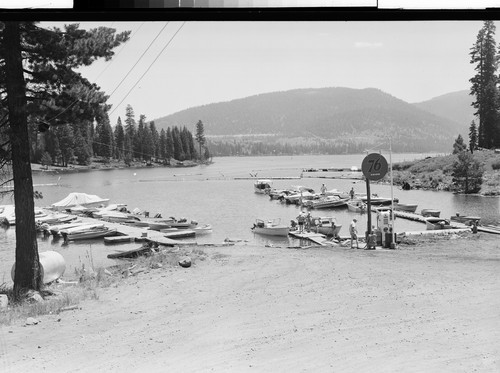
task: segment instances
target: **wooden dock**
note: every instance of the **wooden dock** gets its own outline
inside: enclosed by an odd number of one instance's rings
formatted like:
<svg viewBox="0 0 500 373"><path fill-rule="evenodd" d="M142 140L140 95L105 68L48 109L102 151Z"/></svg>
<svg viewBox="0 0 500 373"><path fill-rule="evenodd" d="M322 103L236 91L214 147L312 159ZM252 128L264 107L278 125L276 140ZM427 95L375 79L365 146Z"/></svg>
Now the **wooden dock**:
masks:
<svg viewBox="0 0 500 373"><path fill-rule="evenodd" d="M318 233L310 232L305 232L301 233L297 232L289 232L289 235L299 239L305 239L310 241L318 245L322 246L326 246L325 242L326 240L326 236Z"/></svg>

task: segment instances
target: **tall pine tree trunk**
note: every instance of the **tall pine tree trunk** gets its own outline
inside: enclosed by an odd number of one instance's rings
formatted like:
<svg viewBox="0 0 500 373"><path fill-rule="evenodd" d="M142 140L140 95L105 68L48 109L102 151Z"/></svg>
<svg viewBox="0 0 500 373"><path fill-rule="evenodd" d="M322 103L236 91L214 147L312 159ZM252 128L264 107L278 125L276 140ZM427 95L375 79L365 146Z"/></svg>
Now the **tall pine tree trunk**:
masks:
<svg viewBox="0 0 500 373"><path fill-rule="evenodd" d="M25 91L26 85L23 74L20 38L20 27L19 22L5 22L4 39L4 47L9 52L5 54L6 84L10 129L10 137L12 153L12 167L13 173L16 225L16 267L14 279L14 296L19 297L24 290L40 290L41 284L40 268L35 225L33 191L32 175L30 159L30 147L27 120L27 105Z"/></svg>

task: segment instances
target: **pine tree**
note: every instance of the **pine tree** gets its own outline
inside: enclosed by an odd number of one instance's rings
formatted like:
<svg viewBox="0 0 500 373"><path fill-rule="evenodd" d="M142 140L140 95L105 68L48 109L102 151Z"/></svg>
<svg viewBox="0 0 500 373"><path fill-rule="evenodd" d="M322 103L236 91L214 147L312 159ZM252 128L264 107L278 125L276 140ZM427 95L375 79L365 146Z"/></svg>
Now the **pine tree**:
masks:
<svg viewBox="0 0 500 373"><path fill-rule="evenodd" d="M124 156L125 151L124 140L125 135L123 127L121 122L121 118L119 116L114 131L114 140L116 148L115 151L115 157L120 160L122 160Z"/></svg>
<svg viewBox="0 0 500 373"><path fill-rule="evenodd" d="M72 114L75 106L81 111L80 115L97 114L107 110L106 106L101 107L100 102L82 100L72 95L78 88L85 88L86 92L98 93L98 89L74 70L81 66L89 65L97 59L102 57L108 60L113 56L112 49L128 39L129 32L115 36L115 29L101 28L88 31L78 29L78 25L65 26L64 32L59 29L47 30L39 27L33 22L23 22L12 21L3 23L0 29L0 90L6 93L9 120L16 217L16 264L14 278L14 297L19 298L24 291L29 289L40 290L42 285L34 216L33 188L30 159L30 147L28 129L28 110L32 118L46 118L50 126L69 123L68 119ZM68 151L61 149L63 162L68 159ZM66 105L71 98L73 104Z"/></svg>
<svg viewBox="0 0 500 373"><path fill-rule="evenodd" d="M469 148L472 154L477 148L477 130L475 122L474 123L474 119L471 123L469 130Z"/></svg>
<svg viewBox="0 0 500 373"><path fill-rule="evenodd" d="M167 146L166 133L164 129L162 128L160 132L159 141L159 152L158 150L159 157L165 161L167 158Z"/></svg>
<svg viewBox="0 0 500 373"><path fill-rule="evenodd" d="M498 64L497 56L496 43L494 38L496 28L493 21L485 21L483 27L478 33L476 42L470 50L471 64L475 64L476 75L470 79L471 84L471 90L470 94L476 98L472 105L476 109L475 114L478 119L478 146L486 148L492 147L496 136L495 132L498 108L497 77L497 68Z"/></svg>
<svg viewBox="0 0 500 373"><path fill-rule="evenodd" d="M465 151L467 147L466 148L463 137L459 134L453 145L453 154L456 154Z"/></svg>
<svg viewBox="0 0 500 373"><path fill-rule="evenodd" d="M204 133L204 126L203 121L199 120L196 125L196 133L195 138L199 145L199 151L200 159L203 157L202 150L206 143L206 139Z"/></svg>
<svg viewBox="0 0 500 373"><path fill-rule="evenodd" d="M482 165L476 160L472 154L466 151L463 151L458 153L457 161L455 161L452 167L453 184L454 184L456 191L463 193L476 193L480 191L484 172Z"/></svg>
<svg viewBox="0 0 500 373"><path fill-rule="evenodd" d="M152 121L150 123L150 130L152 138L154 151L152 155L156 158L160 157L160 152L159 150L160 146L159 142L160 138L160 136L156 128L155 123L156 122Z"/></svg>
<svg viewBox="0 0 500 373"><path fill-rule="evenodd" d="M174 157L174 151L175 153L174 145L174 141L172 131L168 126L166 133L166 150L165 157L168 163L169 163L171 158Z"/></svg>

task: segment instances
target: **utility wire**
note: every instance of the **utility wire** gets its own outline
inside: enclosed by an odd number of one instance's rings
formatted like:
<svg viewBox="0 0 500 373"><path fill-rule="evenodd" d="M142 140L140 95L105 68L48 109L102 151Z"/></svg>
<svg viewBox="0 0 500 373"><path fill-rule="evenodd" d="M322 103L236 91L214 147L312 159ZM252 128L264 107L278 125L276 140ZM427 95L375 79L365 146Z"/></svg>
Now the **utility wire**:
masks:
<svg viewBox="0 0 500 373"><path fill-rule="evenodd" d="M169 22L167 22L152 41L151 42L146 49L127 73L122 79L118 85L112 92L109 97L111 97L121 85L129 75L131 72L141 60L152 45L160 35L166 27L167 26Z"/></svg>
<svg viewBox="0 0 500 373"><path fill-rule="evenodd" d="M110 115L118 108L129 95L132 91L147 73L163 52L170 44L175 37L183 27L184 26L186 22L183 22L183 23L179 28L174 34L157 56L152 62L149 66L144 73L137 81L120 102L115 107L109 114Z"/></svg>

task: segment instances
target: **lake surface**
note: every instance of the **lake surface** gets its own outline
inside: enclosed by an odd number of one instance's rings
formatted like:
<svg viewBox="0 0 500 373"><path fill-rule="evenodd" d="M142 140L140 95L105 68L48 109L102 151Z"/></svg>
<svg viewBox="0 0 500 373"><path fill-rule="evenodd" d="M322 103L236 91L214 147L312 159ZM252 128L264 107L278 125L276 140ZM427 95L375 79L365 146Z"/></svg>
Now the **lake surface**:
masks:
<svg viewBox="0 0 500 373"><path fill-rule="evenodd" d="M268 196L255 194L253 190L253 180L239 178L250 178L251 174L261 178L274 177L303 178L274 180L272 185L277 188L286 188L292 185L302 185L319 190L322 183L326 183L327 188L348 191L354 186L356 192L366 193L366 183L360 180L319 178L319 173L301 171L311 168L341 168L360 167L365 154L353 155L305 156L259 157L231 157L215 158L212 165L187 168L155 168L104 170L74 173L34 173L35 190L42 192L44 198L35 202L38 207L48 206L64 198L71 192L83 192L110 199L110 203L126 203L130 211L136 208L150 212L150 217L160 212L163 217L173 216L197 220L201 224L208 223L213 226L213 233L197 237L197 243L221 243L227 238L265 245L286 246L294 243L285 238L270 238L253 234L250 229L256 218L267 219L280 218L286 225L299 214L299 207L270 200ZM423 208L440 209L442 217L449 217L457 212L464 214L481 216L484 223L500 224L500 199L496 197L487 197L456 195L446 192L421 191L417 190L404 191L394 187L393 194L403 203L418 203L418 212ZM111 265L114 261L106 259L107 254L115 251L116 246L105 246L101 240L71 242L64 247L61 242L39 237L39 251L54 250L60 252L68 262L67 272L83 265L88 266ZM15 259L15 228L0 229L0 283L10 283L10 269ZM333 215L342 226L340 235L348 235L347 226L355 215L358 219L358 229L361 235L366 229L366 216L353 213L343 209L312 210L313 215L329 216ZM401 219L395 219L395 232L413 230L425 230L425 225ZM391 185L371 184L371 192L390 197ZM393 162L425 158L424 154L392 154ZM140 244L121 244L119 249L140 247ZM4 198L0 204L13 204L12 198ZM244 246L237 245L234 250L244 250Z"/></svg>

